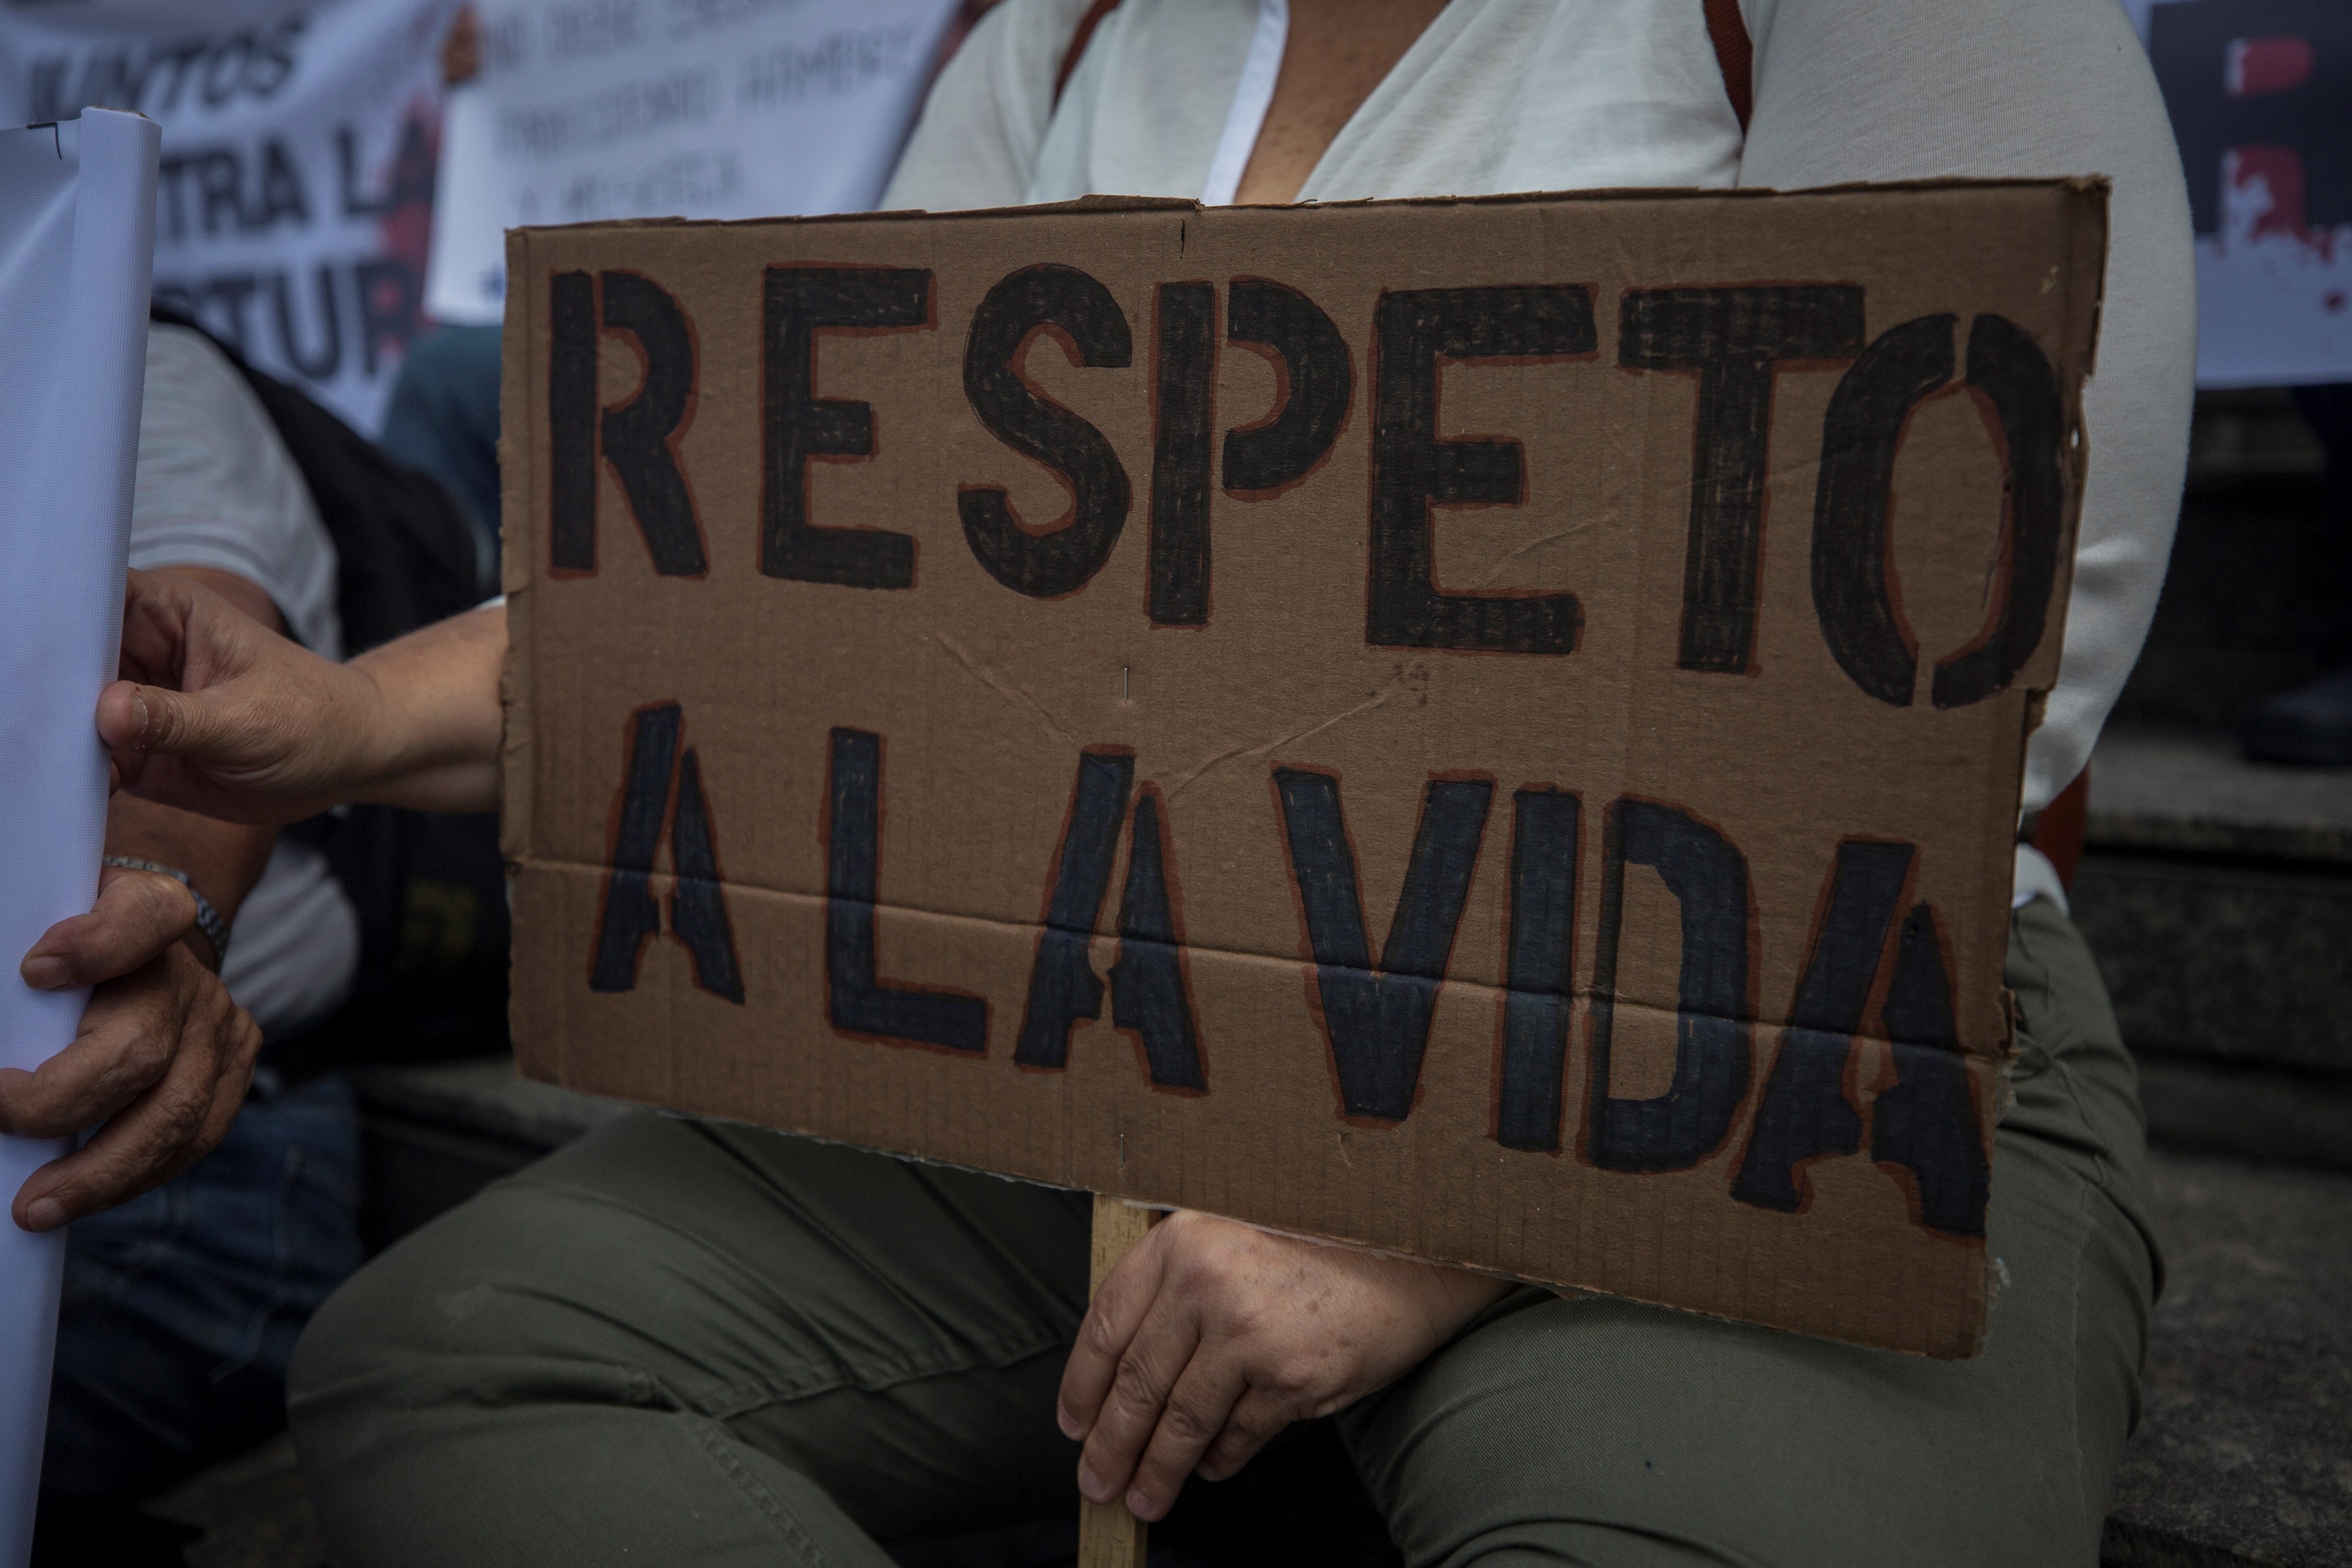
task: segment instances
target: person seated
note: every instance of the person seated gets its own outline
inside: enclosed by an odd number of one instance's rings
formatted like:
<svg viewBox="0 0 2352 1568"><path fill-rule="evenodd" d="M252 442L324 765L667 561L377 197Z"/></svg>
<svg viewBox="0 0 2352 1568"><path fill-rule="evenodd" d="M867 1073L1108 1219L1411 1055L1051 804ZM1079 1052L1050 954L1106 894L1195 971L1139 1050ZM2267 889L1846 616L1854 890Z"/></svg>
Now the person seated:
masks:
<svg viewBox="0 0 2352 1568"><path fill-rule="evenodd" d="M253 1443L282 1424L285 1371L308 1316L359 1262L357 1112L341 1075L299 1076L286 1049L334 1011L351 988L361 947L357 917L316 843L116 794L110 803L100 892L93 913L54 926L21 962L24 979L40 988L97 984L77 1041L34 1074L0 1074L0 1112L16 1133L60 1136L107 1119L84 1147L37 1175L16 1201L19 1222L42 1230L70 1221L44 1466L37 1563L128 1560L141 1528L128 1505L201 1463ZM149 329L130 544L131 564L205 584L262 628L329 660L340 657L336 552L292 459L252 391L219 350L198 331L159 323ZM164 1542L154 1560L178 1562L177 1542Z"/></svg>
<svg viewBox="0 0 2352 1568"><path fill-rule="evenodd" d="M1158 1520L1192 1477L1228 1478L1290 1423L1329 1417L1408 1563L2094 1563L2109 1481L2135 1418L2155 1276L2135 1077L2094 965L2046 869L2024 855L2008 964L2021 1049L1997 1143L1988 1251L2003 1277L1979 1357L1937 1363L1594 1296L1570 1296L1179 1213L1150 1233L1087 1301L1087 1197L738 1126L643 1113L614 1124L448 1214L360 1273L322 1310L296 1355L289 1410L306 1479L339 1565L803 1562L886 1568L883 1543L937 1537L1108 1499ZM2038 808L2078 772L2143 635L2164 567L2183 465L2193 353L2188 208L2163 108L2127 21L2107 0L1991 0L1961 12L1924 0L1290 0L1260 7L1232 0L1011 0L983 18L933 93L887 203L940 207L1058 200L1094 192L1276 202L1625 185L1792 186L1958 176L2104 174L2115 183L2099 368L2084 401L2092 461L2062 676L2029 755L2026 802ZM268 639L188 583L140 578L126 611L126 681L103 695L98 720L129 789L228 819L289 821L341 800L479 810L497 800L504 610L486 608L337 667Z"/></svg>

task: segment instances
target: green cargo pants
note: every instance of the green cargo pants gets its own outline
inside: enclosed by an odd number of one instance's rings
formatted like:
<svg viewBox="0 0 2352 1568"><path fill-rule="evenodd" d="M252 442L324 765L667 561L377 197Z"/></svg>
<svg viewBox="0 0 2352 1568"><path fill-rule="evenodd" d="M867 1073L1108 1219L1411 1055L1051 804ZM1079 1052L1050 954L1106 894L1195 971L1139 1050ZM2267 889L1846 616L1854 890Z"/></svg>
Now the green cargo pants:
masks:
<svg viewBox="0 0 2352 1568"><path fill-rule="evenodd" d="M1074 1509L1076 1448L1054 1427L1054 1392L1085 1301L1086 1197L745 1129L645 1114L614 1124L488 1191L391 1249L351 1281L315 1320L293 1366L292 1422L305 1475L340 1568L547 1564L887 1566L876 1543L935 1537ZM1989 1247L2001 1278L1983 1355L1952 1364L1832 1343L1610 1300L1517 1291L1399 1382L1338 1417L1342 1439L1411 1564L2092 1565L2109 1480L2134 1420L2156 1262L2145 1223L2143 1138L2133 1073L2088 951L2061 913L2037 902L2017 916L2007 971L2023 1018L2014 1104L1999 1126Z"/></svg>

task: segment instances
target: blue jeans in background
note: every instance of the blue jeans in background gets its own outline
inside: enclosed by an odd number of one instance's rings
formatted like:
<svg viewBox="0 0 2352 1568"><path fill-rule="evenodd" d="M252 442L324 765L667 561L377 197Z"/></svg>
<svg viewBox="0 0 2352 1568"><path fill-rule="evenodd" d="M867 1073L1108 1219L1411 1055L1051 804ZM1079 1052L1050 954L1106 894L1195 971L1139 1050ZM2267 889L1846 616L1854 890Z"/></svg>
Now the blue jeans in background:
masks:
<svg viewBox="0 0 2352 1568"><path fill-rule="evenodd" d="M348 1082L333 1073L273 1093L267 1069L220 1146L171 1183L70 1227L42 1485L45 1503L138 1498L205 1462L257 1442L283 1424L286 1370L296 1341L314 1311L362 1259L357 1226L358 1118Z"/></svg>
<svg viewBox="0 0 2352 1568"><path fill-rule="evenodd" d="M496 326L448 326L410 344L390 399L379 445L399 463L425 471L449 490L476 526L484 571L484 595L498 592L500 489L498 458L502 329Z"/></svg>

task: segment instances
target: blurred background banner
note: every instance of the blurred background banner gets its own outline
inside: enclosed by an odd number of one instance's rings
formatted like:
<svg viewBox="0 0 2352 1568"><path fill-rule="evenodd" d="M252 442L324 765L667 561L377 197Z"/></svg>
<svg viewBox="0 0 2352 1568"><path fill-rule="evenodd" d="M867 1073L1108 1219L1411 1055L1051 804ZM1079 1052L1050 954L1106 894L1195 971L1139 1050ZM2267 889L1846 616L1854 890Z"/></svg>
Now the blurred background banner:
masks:
<svg viewBox="0 0 2352 1568"><path fill-rule="evenodd" d="M2125 0L2150 54L2183 160L2195 230L2200 315L2198 384L2210 389L2352 382L2352 5L2344 0Z"/></svg>
<svg viewBox="0 0 2352 1568"><path fill-rule="evenodd" d="M503 229L512 226L647 216L734 218L861 210L876 204L921 101L957 6L956 0L488 0L479 6L478 75L451 94L426 309L440 321L485 324L499 320L505 298Z"/></svg>
<svg viewBox="0 0 2352 1568"><path fill-rule="evenodd" d="M375 430L407 344L423 328L423 283L432 223L442 92L438 52L457 0L0 0L0 124L73 119L88 104L139 111L162 125L154 282L158 298L184 309L263 369L293 381L364 431Z"/></svg>

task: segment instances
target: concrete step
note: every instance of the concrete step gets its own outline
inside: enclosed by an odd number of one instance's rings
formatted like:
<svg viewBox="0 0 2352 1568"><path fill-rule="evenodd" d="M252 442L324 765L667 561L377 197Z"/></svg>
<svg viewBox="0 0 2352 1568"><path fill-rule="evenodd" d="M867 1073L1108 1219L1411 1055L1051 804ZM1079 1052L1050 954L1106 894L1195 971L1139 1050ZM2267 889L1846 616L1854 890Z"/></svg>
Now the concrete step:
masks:
<svg viewBox="0 0 2352 1568"><path fill-rule="evenodd" d="M2074 915L2098 958L2126 1039L2139 1058L2151 1137L2161 1144L2352 1170L2352 769L2295 768L2244 762L2226 730L2113 725L2093 759L2085 853L2073 890Z"/></svg>
<svg viewBox="0 0 2352 1568"><path fill-rule="evenodd" d="M2208 727L2115 724L2104 734L2093 759L2086 845L2101 853L2171 855L2293 864L2352 879L2352 768L2294 767L2244 760L2233 734Z"/></svg>
<svg viewBox="0 0 2352 1568"><path fill-rule="evenodd" d="M2326 559L2325 453L2287 393L2273 390L2200 393L2192 427L2189 471L2168 577L2143 655L2115 711L2118 720L2234 726L2255 698L2292 686L2319 672L2314 654L2325 622L2343 609L2319 564Z"/></svg>
<svg viewBox="0 0 2352 1568"><path fill-rule="evenodd" d="M2153 1160L2158 1223L2168 1267L2147 1364L2145 1415L2119 1474L2102 1556L2108 1568L2346 1568L2352 1563L2352 1178L2232 1160L2160 1154Z"/></svg>

